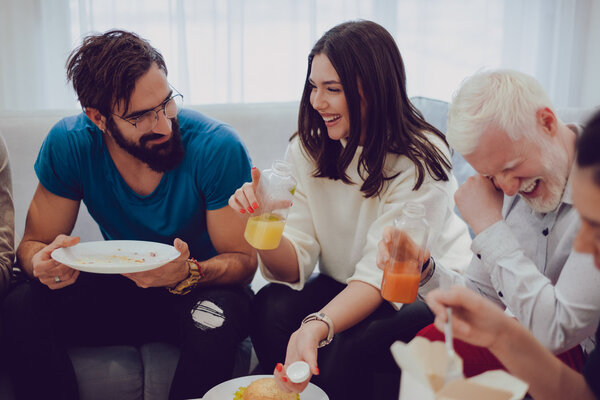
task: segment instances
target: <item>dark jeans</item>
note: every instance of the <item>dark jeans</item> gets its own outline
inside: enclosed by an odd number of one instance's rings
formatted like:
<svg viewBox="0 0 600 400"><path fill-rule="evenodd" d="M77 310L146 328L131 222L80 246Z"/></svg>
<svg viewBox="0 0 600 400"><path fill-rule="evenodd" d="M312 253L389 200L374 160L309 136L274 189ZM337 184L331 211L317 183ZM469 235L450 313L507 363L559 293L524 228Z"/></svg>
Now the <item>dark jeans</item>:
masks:
<svg viewBox="0 0 600 400"><path fill-rule="evenodd" d="M364 399L398 399L400 371L390 352L390 346L395 340L410 341L419 330L433 321L433 314L423 302L417 302L404 306L397 312L387 301L381 305L367 318L348 330L335 335L333 342L319 350L318 363L320 374L312 377L311 381L325 391L331 400ZM284 362L288 340L291 334L298 329L303 318L310 313L318 311L347 286L323 275L318 275L307 282L302 291L296 291L284 285L270 284L259 291L252 303L252 316L251 337L263 373L271 373L278 362Z"/></svg>
<svg viewBox="0 0 600 400"><path fill-rule="evenodd" d="M4 331L8 347L13 381L18 398L78 399L78 392L76 378L66 348L75 345L94 346L130 344L135 345L156 341L173 343L180 347L181 355L171 387L170 399L201 397L209 388L231 377L237 345L247 336L248 316L251 294L250 289L230 286L197 288L186 296L173 295L163 288L139 288L124 276L81 273L75 284L58 290L51 290L38 282L29 281L19 284L8 295L3 305Z"/></svg>

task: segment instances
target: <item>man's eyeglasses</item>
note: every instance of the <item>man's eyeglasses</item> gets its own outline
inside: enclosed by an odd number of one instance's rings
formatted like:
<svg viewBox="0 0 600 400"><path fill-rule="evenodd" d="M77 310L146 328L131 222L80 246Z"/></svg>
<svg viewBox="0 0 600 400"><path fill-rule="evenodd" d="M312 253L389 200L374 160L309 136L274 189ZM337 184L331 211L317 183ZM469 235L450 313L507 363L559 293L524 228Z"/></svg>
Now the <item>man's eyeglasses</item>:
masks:
<svg viewBox="0 0 600 400"><path fill-rule="evenodd" d="M114 113L112 114L134 126L139 132L146 133L152 131L158 123L159 113L161 111L163 112L166 118L171 119L176 117L183 104L183 95L177 93L155 108L135 117L126 118Z"/></svg>

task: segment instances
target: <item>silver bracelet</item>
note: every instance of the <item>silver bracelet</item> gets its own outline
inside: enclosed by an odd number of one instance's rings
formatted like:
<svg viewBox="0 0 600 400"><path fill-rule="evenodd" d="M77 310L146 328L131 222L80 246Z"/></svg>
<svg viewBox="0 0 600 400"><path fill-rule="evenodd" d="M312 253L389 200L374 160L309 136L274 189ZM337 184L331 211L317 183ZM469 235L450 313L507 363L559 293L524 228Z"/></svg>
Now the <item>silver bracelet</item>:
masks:
<svg viewBox="0 0 600 400"><path fill-rule="evenodd" d="M319 342L318 347L319 348L323 347L329 344L333 340L334 332L334 326L332 320L328 316L321 312L317 312L319 313L314 313L310 314L303 319L301 326L311 321L316 320L324 322L328 325L328 333L327 337Z"/></svg>
<svg viewBox="0 0 600 400"><path fill-rule="evenodd" d="M430 257L429 261L427 262L431 264L428 271L426 276L423 278L419 284L419 288L423 286L430 280L433 275L435 271L436 264L434 259L432 258L434 257Z"/></svg>

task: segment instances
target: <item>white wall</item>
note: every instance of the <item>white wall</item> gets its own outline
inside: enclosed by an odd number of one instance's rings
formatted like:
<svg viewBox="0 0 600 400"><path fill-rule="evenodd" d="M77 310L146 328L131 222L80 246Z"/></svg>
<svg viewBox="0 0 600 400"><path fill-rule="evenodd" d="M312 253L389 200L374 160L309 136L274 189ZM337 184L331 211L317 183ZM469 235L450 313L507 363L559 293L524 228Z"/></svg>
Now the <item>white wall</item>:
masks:
<svg viewBox="0 0 600 400"><path fill-rule="evenodd" d="M583 77L583 81L587 82L582 89L581 104L585 107L594 107L600 105L600 19L600 0L593 0L592 10L589 21L590 27L590 32L586 52L586 58Z"/></svg>

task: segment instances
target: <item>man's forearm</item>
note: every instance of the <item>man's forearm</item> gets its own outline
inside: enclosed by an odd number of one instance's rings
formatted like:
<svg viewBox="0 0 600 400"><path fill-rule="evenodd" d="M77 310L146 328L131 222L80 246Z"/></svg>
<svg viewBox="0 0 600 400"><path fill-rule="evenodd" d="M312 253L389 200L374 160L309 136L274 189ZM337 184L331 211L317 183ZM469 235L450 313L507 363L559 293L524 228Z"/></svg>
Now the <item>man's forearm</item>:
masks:
<svg viewBox="0 0 600 400"><path fill-rule="evenodd" d="M48 245L41 242L30 240L23 240L20 244L17 250L17 259L20 266L22 270L26 272L29 277L34 278L33 271L33 264L32 259L35 254L42 249Z"/></svg>
<svg viewBox="0 0 600 400"><path fill-rule="evenodd" d="M501 335L494 345L489 350L500 360L510 373L523 380L529 384L529 392L535 399L563 399L567 398L588 399L595 399L583 376L567 366L559 359L545 348L516 320L511 318L506 318L506 329L502 329Z"/></svg>
<svg viewBox="0 0 600 400"><path fill-rule="evenodd" d="M200 261L203 277L199 283L200 285L213 284L231 284L246 285L251 282L257 267L257 261L256 256L243 253L223 253L204 261Z"/></svg>

